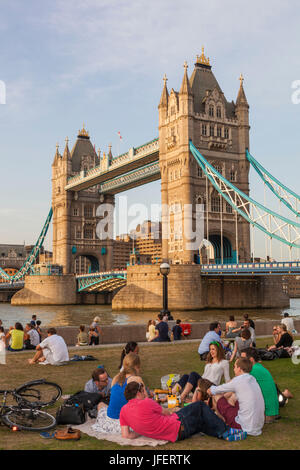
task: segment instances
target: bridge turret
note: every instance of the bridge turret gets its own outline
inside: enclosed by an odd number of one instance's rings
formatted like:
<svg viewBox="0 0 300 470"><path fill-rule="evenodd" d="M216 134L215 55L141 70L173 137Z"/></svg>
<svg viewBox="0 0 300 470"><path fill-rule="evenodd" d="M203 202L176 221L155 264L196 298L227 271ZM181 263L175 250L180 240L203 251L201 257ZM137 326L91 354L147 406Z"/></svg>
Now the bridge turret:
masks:
<svg viewBox="0 0 300 470"><path fill-rule="evenodd" d="M65 140L66 143L62 159L66 161L71 160L71 155L69 150L68 143L69 141L67 136Z"/></svg>
<svg viewBox="0 0 300 470"><path fill-rule="evenodd" d="M162 125L167 117L168 109L168 105L169 95L167 87L167 80L168 80L166 75L165 73L163 79L164 83L163 90L158 108L159 110L159 125Z"/></svg>
<svg viewBox="0 0 300 470"><path fill-rule="evenodd" d="M249 132L250 128L249 123L249 106L244 89L243 84L244 79L241 73L239 80L240 80L240 86L236 102L236 116L238 120L239 126L239 151L241 156L245 158L245 151L247 147L249 150Z"/></svg>
<svg viewBox="0 0 300 470"><path fill-rule="evenodd" d="M60 153L59 152L59 145L57 142L56 146L56 150L53 161L52 166L56 166L57 165L59 160L61 157Z"/></svg>

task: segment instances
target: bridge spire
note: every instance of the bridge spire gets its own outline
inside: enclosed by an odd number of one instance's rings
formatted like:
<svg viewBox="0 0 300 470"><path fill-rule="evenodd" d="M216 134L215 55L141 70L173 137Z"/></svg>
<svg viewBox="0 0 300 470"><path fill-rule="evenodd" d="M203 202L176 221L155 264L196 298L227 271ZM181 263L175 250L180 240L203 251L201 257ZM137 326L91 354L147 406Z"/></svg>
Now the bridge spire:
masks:
<svg viewBox="0 0 300 470"><path fill-rule="evenodd" d="M83 126L82 129L78 131L78 137L80 137L84 138L89 139L89 134L87 130L85 129L85 125L83 122Z"/></svg>
<svg viewBox="0 0 300 470"><path fill-rule="evenodd" d="M109 164L111 164L113 157L111 149L112 149L112 144L110 143L108 147L109 147L108 157L109 161Z"/></svg>
<svg viewBox="0 0 300 470"><path fill-rule="evenodd" d="M69 140L67 136L65 140L66 143L63 155L63 160L70 160L71 158L71 157L68 145Z"/></svg>
<svg viewBox="0 0 300 470"><path fill-rule="evenodd" d="M246 97L243 85L244 79L244 78L241 72L239 79L240 83L240 86L237 98L236 105L244 105L248 106L248 102Z"/></svg>
<svg viewBox="0 0 300 470"><path fill-rule="evenodd" d="M210 58L205 56L204 51L204 46L202 46L202 53L199 57L199 55L196 56L196 67L198 64L198 66L211 69Z"/></svg>
<svg viewBox="0 0 300 470"><path fill-rule="evenodd" d="M168 80L166 75L165 73L163 77L164 85L160 101L159 106L166 106L168 105L168 101L169 95L167 87L167 80Z"/></svg>
<svg viewBox="0 0 300 470"><path fill-rule="evenodd" d="M191 93L191 89L189 79L187 73L188 65L186 61L185 61L183 66L184 68L184 75L180 91L180 94L185 94L190 95Z"/></svg>
<svg viewBox="0 0 300 470"><path fill-rule="evenodd" d="M58 160L61 156L59 153L59 145L57 142L56 147L56 151L54 156L53 165L55 165L56 164Z"/></svg>

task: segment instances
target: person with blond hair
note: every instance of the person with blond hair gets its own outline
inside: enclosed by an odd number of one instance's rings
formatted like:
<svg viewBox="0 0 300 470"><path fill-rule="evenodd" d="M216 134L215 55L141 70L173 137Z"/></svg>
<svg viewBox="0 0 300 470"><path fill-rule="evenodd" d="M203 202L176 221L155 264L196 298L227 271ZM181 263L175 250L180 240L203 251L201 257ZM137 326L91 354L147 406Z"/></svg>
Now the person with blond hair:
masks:
<svg viewBox="0 0 300 470"><path fill-rule="evenodd" d="M156 336L155 329L155 321L152 319L148 321L146 334L146 338L148 342L152 341Z"/></svg>
<svg viewBox="0 0 300 470"><path fill-rule="evenodd" d="M96 422L92 427L94 431L105 433L121 433L119 418L121 409L127 402L124 393L127 384L133 381L138 382L143 384L143 380L140 376L141 365L140 364L140 357L132 352L130 352L124 357L123 364L123 369L113 378L110 393L110 399L108 407L103 403L98 404L98 413Z"/></svg>
<svg viewBox="0 0 300 470"><path fill-rule="evenodd" d="M278 325L279 336L278 341L275 345L268 348L269 351L277 349L291 347L293 343L293 337L291 333L287 331L287 328L285 324L280 324L282 325Z"/></svg>

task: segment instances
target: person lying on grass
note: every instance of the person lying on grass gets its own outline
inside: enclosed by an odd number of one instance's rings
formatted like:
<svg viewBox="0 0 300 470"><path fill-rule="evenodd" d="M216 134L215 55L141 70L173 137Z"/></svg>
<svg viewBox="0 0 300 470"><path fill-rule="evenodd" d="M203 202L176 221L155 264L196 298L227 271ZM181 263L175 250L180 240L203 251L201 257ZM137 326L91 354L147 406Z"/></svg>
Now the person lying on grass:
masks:
<svg viewBox="0 0 300 470"><path fill-rule="evenodd" d="M126 386L124 393L126 400L129 402L123 406L120 413L121 434L124 439L136 439L139 435L159 440L164 440L174 442L186 439L194 434L201 433L230 441L235 441L245 439L247 434L240 430L229 428L204 402L199 402L193 403L181 409L176 408L171 410L162 407L155 401L147 397L144 384L133 381Z"/></svg>

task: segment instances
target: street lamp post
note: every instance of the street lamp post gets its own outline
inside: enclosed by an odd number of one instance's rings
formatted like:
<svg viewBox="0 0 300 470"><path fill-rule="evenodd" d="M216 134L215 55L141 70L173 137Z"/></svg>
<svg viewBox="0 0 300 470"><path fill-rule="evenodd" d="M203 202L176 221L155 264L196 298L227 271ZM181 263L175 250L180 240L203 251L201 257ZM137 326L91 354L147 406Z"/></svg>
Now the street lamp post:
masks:
<svg viewBox="0 0 300 470"><path fill-rule="evenodd" d="M170 312L168 309L168 277L167 277L170 271L170 265L167 263L162 263L160 266L160 273L162 274L163 278L163 309L161 310L161 314L166 315L166 313L170 319Z"/></svg>

